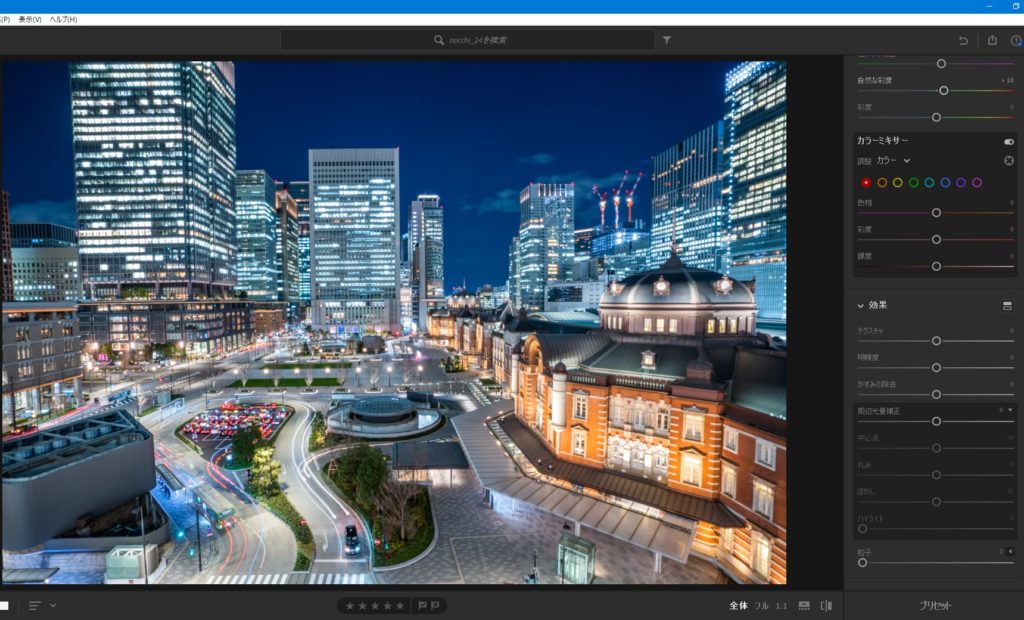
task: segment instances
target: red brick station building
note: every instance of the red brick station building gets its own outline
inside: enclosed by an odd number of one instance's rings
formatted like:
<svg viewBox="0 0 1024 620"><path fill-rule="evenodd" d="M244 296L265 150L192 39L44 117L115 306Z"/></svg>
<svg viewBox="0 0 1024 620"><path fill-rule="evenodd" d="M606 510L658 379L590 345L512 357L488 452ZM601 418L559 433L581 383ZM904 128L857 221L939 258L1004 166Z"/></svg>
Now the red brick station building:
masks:
<svg viewBox="0 0 1024 620"><path fill-rule="evenodd" d="M600 330L577 334L533 333L513 349L513 371L509 379L516 410L499 423L525 456L546 473L593 494L631 502L634 507L692 530L692 553L712 561L737 582L784 584L786 579L786 354L781 342L755 330L757 310L754 294L745 284L715 272L685 267L674 254L662 267L610 283L599 304Z"/></svg>

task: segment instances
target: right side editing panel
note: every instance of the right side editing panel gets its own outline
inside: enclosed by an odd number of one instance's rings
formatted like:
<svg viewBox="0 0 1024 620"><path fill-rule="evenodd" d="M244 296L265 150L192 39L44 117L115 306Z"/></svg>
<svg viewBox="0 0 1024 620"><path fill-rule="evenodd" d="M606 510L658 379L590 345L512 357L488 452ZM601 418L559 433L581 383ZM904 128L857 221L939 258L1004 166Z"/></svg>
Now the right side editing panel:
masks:
<svg viewBox="0 0 1024 620"><path fill-rule="evenodd" d="M1016 384L1020 379L1021 340L1016 328L1024 311L1019 270L1019 80L1021 63L1013 56L950 55L946 56L863 56L846 58L844 128L846 175L845 209L844 406L847 434L845 574L849 588L907 588L966 585L979 579L994 587L1020 587L1019 542L1019 410Z"/></svg>

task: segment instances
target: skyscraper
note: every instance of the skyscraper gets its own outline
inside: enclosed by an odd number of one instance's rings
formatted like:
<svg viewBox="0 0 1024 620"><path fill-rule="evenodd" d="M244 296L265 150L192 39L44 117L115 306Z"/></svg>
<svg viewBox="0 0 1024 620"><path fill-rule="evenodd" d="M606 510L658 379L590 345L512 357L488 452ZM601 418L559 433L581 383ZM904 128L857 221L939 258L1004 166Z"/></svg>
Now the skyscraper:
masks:
<svg viewBox="0 0 1024 620"><path fill-rule="evenodd" d="M592 243L595 236L603 232L598 226L588 228L580 229L574 231L574 260L576 262L589 260L591 256Z"/></svg>
<svg viewBox="0 0 1024 620"><path fill-rule="evenodd" d="M236 283L235 207L234 202L235 138L234 65L227 61L147 62L120 61L72 63L71 86L75 184L82 273L88 299L108 299L122 296L122 288L130 288L135 296L168 299L201 299L227 296Z"/></svg>
<svg viewBox="0 0 1024 620"><path fill-rule="evenodd" d="M427 314L431 309L440 308L445 306L443 210L438 195L421 194L410 205L409 228L409 257L411 268L413 314L421 331L426 330Z"/></svg>
<svg viewBox="0 0 1024 620"><path fill-rule="evenodd" d="M287 190L278 190L275 194L275 208L277 220L277 231L275 252L278 275L276 288L278 300L288 302L289 315L293 317L297 316L300 293L299 270L299 229L297 203Z"/></svg>
<svg viewBox="0 0 1024 620"><path fill-rule="evenodd" d="M560 184L531 183L520 193L520 223L517 265L518 269L520 304L531 311L543 311L545 283L571 279L575 253L574 218L574 183Z"/></svg>
<svg viewBox="0 0 1024 620"><path fill-rule="evenodd" d="M399 149L383 148L356 149L314 149L309 151L310 205L310 278L313 327L338 333L357 334L373 331L396 331L400 328L399 289Z"/></svg>
<svg viewBox="0 0 1024 620"><path fill-rule="evenodd" d="M727 271L732 277L744 281L753 280L760 319L785 321L786 317L787 197L786 162L786 66L784 62L763 61L742 63L728 73L725 80L726 172L726 200L730 229L730 241Z"/></svg>
<svg viewBox="0 0 1024 620"><path fill-rule="evenodd" d="M722 271L728 239L728 220L722 194L723 164L723 123L719 121L658 154L652 158L652 221L650 250L647 264L650 269L659 268L668 258L674 244L680 258L687 266Z"/></svg>
<svg viewBox="0 0 1024 620"><path fill-rule="evenodd" d="M518 265L519 247L519 236L514 236L510 243L508 253L508 262L509 266L506 287L509 299L513 305L517 307L521 306L521 302L519 290L519 270Z"/></svg>
<svg viewBox="0 0 1024 620"><path fill-rule="evenodd" d="M12 266L12 256L8 193L0 188L0 301L12 301L14 297Z"/></svg>
<svg viewBox="0 0 1024 620"><path fill-rule="evenodd" d="M268 301L279 299L277 289L279 269L277 257L278 234L279 228L276 206L275 184L272 178L264 170L246 170L236 172L236 194L238 261L238 276L237 291L246 293L248 299Z"/></svg>
<svg viewBox="0 0 1024 620"><path fill-rule="evenodd" d="M288 183L278 182L277 190L285 189L295 201L298 215L298 249L299 299L304 305L308 305L310 297L309 262L310 214L309 181L289 181Z"/></svg>

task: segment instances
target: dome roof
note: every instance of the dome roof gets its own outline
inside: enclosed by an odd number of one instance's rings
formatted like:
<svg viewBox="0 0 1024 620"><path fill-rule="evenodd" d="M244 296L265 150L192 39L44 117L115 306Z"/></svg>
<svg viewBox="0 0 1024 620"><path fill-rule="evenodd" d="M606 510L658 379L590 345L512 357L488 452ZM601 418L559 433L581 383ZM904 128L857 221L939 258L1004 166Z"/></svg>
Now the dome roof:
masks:
<svg viewBox="0 0 1024 620"><path fill-rule="evenodd" d="M693 306L725 304L730 305L755 305L755 296L746 285L718 272L696 268L686 268L674 254L662 266L656 269L631 275L620 281L611 283L601 297L600 307L623 305L678 305Z"/></svg>

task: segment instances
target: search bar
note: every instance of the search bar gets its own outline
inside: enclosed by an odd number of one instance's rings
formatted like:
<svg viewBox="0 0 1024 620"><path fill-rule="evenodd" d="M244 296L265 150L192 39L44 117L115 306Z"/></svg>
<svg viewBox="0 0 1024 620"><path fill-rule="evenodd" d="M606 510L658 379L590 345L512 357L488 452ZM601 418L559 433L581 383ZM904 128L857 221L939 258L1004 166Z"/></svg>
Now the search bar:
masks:
<svg viewBox="0 0 1024 620"><path fill-rule="evenodd" d="M649 51L655 48L655 34L653 30L591 29L587 30L563 29L540 29L520 30L499 28L495 29L390 30L368 29L288 29L281 31L281 48L285 51L487 51Z"/></svg>

